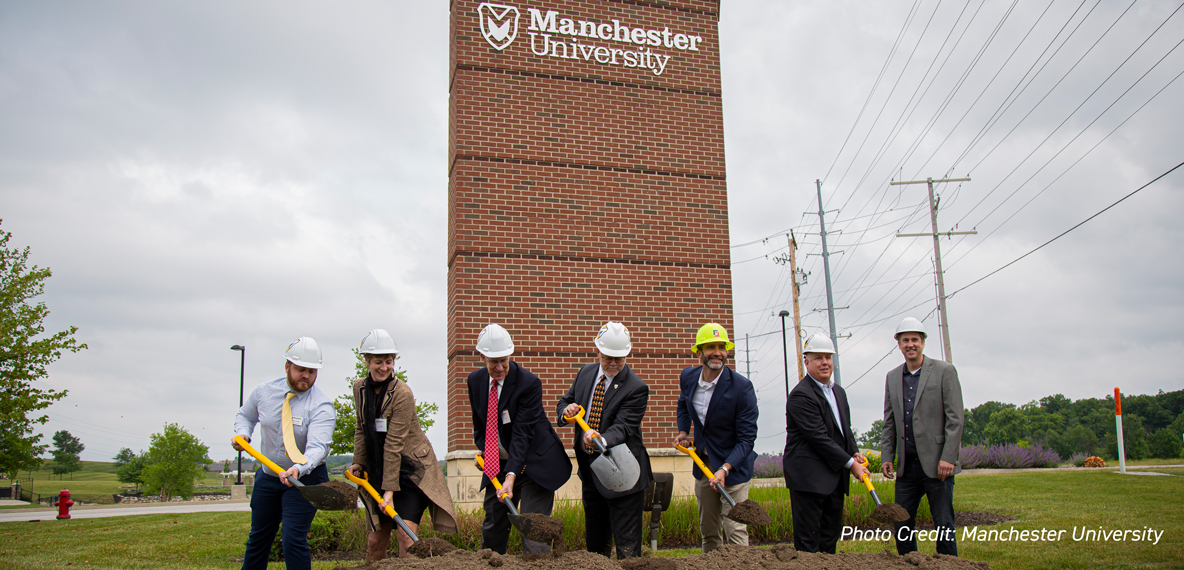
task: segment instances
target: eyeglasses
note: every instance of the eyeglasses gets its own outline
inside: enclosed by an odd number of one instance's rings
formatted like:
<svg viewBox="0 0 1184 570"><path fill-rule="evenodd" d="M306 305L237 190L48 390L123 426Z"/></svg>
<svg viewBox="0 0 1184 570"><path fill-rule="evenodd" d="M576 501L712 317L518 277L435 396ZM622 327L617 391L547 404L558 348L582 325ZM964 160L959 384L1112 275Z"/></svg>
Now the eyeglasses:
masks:
<svg viewBox="0 0 1184 570"><path fill-rule="evenodd" d="M626 357L612 357L601 354L600 357L604 362L610 362L618 364L622 364L626 361Z"/></svg>

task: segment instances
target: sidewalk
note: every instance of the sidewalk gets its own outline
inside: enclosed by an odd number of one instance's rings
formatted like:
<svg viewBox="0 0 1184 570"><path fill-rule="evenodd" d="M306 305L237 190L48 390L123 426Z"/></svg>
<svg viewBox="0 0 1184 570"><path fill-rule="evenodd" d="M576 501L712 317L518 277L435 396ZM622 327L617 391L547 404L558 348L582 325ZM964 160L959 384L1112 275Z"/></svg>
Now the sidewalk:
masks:
<svg viewBox="0 0 1184 570"><path fill-rule="evenodd" d="M227 501L195 501L160 503L145 503L102 505L87 505L72 507L70 511L72 519L84 519L153 514L167 514L213 512L250 512L249 500ZM57 508L44 508L16 509L0 511L0 522L35 521L56 521Z"/></svg>

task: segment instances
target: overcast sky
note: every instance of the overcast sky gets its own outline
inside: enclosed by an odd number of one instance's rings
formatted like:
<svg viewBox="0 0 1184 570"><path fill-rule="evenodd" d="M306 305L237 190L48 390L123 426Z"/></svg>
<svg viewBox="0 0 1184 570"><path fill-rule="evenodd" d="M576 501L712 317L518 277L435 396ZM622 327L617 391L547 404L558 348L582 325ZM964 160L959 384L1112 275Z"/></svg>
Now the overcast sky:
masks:
<svg viewBox="0 0 1184 570"><path fill-rule="evenodd" d="M6 3L0 13L0 215L16 246L31 246L33 263L54 270L43 299L52 310L47 331L74 325L90 349L61 358L42 385L71 392L51 409L43 434L66 428L86 444L83 460L108 460L121 448L148 449L148 434L176 421L210 445L212 459L229 458L240 358L229 346L246 345L246 389L282 374L282 351L295 336L314 335L326 353L318 387L341 395L354 368L349 351L371 327L385 327L396 339L418 399L443 406L429 435L440 456L446 448L445 359L448 3L288 2ZM939 5L932 0L914 3L724 1L720 22L738 370L752 370L762 410L757 451L778 452L784 444L784 378L778 311L790 308L787 267L777 263L790 228L799 239L798 263L809 274L801 305L807 332L827 331L815 183L821 179L837 307L842 376L860 432L882 415L884 373L902 361L890 335L906 314L924 319L931 336L925 352L940 359L931 239L892 236L930 231L925 186L889 186L889 181L968 176L972 181L940 186L939 228L980 233L941 239L947 293L953 293L1040 245L1184 161L1184 79L1171 83L1184 68L1184 16L1172 2L1086 3ZM1074 399L1184 388L1182 233L1184 167L1016 264L949 299L952 345L968 408L992 399L1020 404L1059 392Z"/></svg>

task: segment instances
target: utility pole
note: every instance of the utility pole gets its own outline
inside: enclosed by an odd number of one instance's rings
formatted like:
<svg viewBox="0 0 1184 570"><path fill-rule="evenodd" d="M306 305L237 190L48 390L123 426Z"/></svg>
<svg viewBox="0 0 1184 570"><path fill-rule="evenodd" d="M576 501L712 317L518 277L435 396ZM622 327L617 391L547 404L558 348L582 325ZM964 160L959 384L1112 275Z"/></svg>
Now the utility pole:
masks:
<svg viewBox="0 0 1184 570"><path fill-rule="evenodd" d="M825 212L822 199L820 179L816 179L816 183L818 202L818 212L820 224L820 233L822 244L827 304L827 309L829 320L830 336L836 350L833 360L834 371L833 377L835 386L841 386L837 334L837 329L835 319L835 313L830 272L828 247L826 238L827 234L825 227Z"/></svg>
<svg viewBox="0 0 1184 570"><path fill-rule="evenodd" d="M751 359L749 352L749 334L745 333L745 350L744 348L745 355L746 373L746 377L751 380L751 362L756 361L756 359Z"/></svg>
<svg viewBox="0 0 1184 570"><path fill-rule="evenodd" d="M926 180L912 181L891 182L890 185L927 184L930 208L931 232L927 233L916 233L904 234L898 233L896 237L916 237L931 236L933 240L933 245L938 293L939 327L942 339L943 355L948 363L953 363L946 303L947 298L944 285L944 275L941 260L939 236L944 235L948 236L959 235L975 235L978 231L954 231L939 233L937 225L937 212L939 200L935 200L933 183L964 182L972 180L968 178L940 179L927 178Z"/></svg>
<svg viewBox="0 0 1184 570"><path fill-rule="evenodd" d="M795 343L797 358L798 379L804 378L801 335L801 325L799 304L800 286L798 279L798 272L796 266L796 257L795 253L797 248L796 239L791 231L789 238L789 263L793 280L792 289L792 302L794 322L795 338ZM802 283L806 282L804 273L802 276Z"/></svg>

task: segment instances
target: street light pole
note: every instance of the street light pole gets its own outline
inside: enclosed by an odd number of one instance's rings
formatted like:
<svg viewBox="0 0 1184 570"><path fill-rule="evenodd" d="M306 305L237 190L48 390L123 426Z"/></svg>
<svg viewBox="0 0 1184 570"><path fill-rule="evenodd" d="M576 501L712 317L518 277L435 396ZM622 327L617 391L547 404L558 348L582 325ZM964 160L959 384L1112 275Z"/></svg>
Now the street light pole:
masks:
<svg viewBox="0 0 1184 570"><path fill-rule="evenodd" d="M244 399L245 354L245 346L236 344L231 347L231 350L240 351L240 395L239 404L241 409ZM241 476L242 468L242 452L238 451L236 485L243 485Z"/></svg>
<svg viewBox="0 0 1184 570"><path fill-rule="evenodd" d="M790 314L787 310L783 310L778 314L781 318L783 342L783 354L785 378L785 383L787 403L788 403L789 391L789 387L788 364L786 342L787 344L785 318Z"/></svg>

